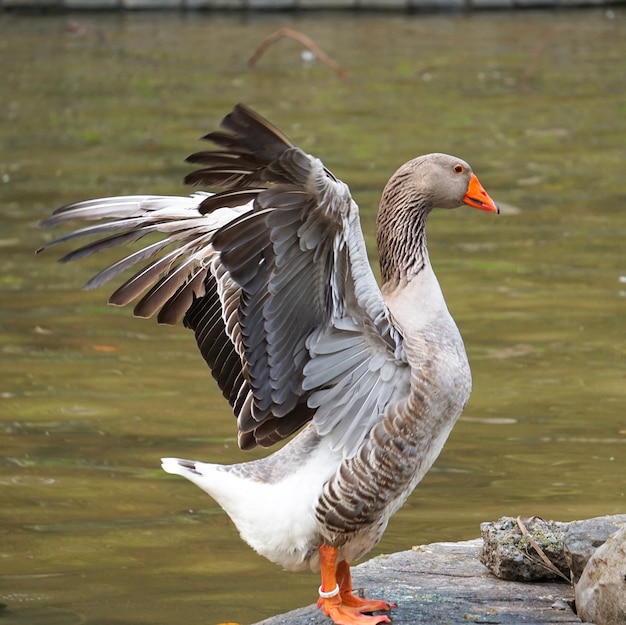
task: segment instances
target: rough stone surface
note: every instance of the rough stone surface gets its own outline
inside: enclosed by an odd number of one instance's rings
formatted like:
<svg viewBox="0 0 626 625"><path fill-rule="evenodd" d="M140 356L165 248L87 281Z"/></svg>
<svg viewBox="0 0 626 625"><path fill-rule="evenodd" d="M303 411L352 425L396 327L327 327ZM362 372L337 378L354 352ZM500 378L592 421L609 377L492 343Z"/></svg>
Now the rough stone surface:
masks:
<svg viewBox="0 0 626 625"><path fill-rule="evenodd" d="M524 625L579 624L580 620L569 606L574 592L569 585L558 583L529 584L504 581L494 577L479 561L481 539L459 543L438 543L417 547L412 550L375 558L353 569L355 588L363 588L367 597L388 599L399 606L390 612L394 625L417 625L460 624L470 622L506 625ZM256 625L329 625L330 621L313 605L284 614L267 619Z"/></svg>
<svg viewBox="0 0 626 625"><path fill-rule="evenodd" d="M569 580L569 568L565 559L563 545L564 531L567 524L554 521L545 521L536 517L528 519L508 517L502 517L499 521L481 524L481 532L483 539L483 546L480 556L481 561L499 578L508 580L529 581L557 580L561 577L543 561L539 552L534 545L538 545L541 551L561 574ZM526 531L522 532L522 526Z"/></svg>
<svg viewBox="0 0 626 625"><path fill-rule="evenodd" d="M587 520L575 521L567 524L564 535L564 554L571 573L573 582L577 583L587 563L597 548L606 542L609 536L626 524L626 514L599 517Z"/></svg>
<svg viewBox="0 0 626 625"><path fill-rule="evenodd" d="M626 621L626 525L608 538L604 544L598 548L590 559L575 589L576 605L578 613L583 620L598 625L624 625Z"/></svg>

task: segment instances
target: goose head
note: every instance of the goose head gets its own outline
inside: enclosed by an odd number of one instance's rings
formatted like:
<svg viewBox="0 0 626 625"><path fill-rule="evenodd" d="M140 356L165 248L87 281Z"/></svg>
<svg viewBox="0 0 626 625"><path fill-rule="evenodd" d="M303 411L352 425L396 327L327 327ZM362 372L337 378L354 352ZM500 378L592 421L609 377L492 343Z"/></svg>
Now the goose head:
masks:
<svg viewBox="0 0 626 625"><path fill-rule="evenodd" d="M419 272L428 262L425 231L426 216L434 208L453 209L464 204L488 212L499 213L499 208L487 193L467 162L457 157L441 153L432 153L412 159L400 167L389 180L383 192L377 218L377 241L383 282L400 282Z"/></svg>
<svg viewBox="0 0 626 625"><path fill-rule="evenodd" d="M400 196L414 208L419 208L423 211L439 208L451 209L466 204L485 211L498 213L499 209L496 203L490 198L467 162L457 157L441 153L432 153L415 158L401 166L390 179L383 193L383 201L386 196L396 197Z"/></svg>

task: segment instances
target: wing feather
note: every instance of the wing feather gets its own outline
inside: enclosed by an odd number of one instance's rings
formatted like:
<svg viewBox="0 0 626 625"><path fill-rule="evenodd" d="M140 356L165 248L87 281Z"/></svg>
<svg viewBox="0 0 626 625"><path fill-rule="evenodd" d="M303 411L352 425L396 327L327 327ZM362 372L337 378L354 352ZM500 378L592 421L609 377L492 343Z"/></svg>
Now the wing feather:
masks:
<svg viewBox="0 0 626 625"><path fill-rule="evenodd" d="M109 302L122 306L138 299L134 313L168 323L182 322L194 331L198 347L236 415L241 448L270 445L292 434L310 419L319 433L330 437L331 445L348 456L355 454L364 438L382 417L387 405L406 393L409 382L402 337L394 327L368 261L356 207L348 188L320 162L294 145L281 131L243 105L237 105L222 123L222 128L203 137L222 149L198 151L186 160L202 167L185 177L188 184L219 188L215 194L197 192L189 198L144 195L92 200L60 208L42 225L55 226L74 219L106 221L65 235L48 245L70 242L82 237L97 238L62 257L73 261L123 243L136 242L148 234L159 233L163 238L129 254L100 271L86 285L95 288L141 265L111 296Z"/></svg>
<svg viewBox="0 0 626 625"><path fill-rule="evenodd" d="M171 244L166 238L156 242L133 253L108 266L99 272L88 281L84 287L87 290L95 289L115 278L137 264L151 258Z"/></svg>

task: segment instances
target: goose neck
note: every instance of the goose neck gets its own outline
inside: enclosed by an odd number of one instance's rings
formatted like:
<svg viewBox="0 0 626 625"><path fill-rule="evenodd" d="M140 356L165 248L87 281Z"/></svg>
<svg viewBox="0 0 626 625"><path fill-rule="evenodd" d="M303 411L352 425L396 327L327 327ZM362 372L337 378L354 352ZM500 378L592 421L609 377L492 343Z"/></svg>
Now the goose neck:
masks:
<svg viewBox="0 0 626 625"><path fill-rule="evenodd" d="M427 248L426 235L426 219L429 211L419 200L401 207L392 207L384 203L384 197L379 210L377 221L377 242L381 275L383 284L393 287L408 283L430 264Z"/></svg>

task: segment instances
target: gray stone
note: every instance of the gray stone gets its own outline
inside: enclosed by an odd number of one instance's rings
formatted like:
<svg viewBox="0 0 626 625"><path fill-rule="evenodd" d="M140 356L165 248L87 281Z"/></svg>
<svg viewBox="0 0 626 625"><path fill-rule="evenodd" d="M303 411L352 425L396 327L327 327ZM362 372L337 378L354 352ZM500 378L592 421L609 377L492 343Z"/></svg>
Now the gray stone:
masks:
<svg viewBox="0 0 626 625"><path fill-rule="evenodd" d="M481 524L481 532L483 539L483 546L480 556L481 560L496 576L508 580L531 581L555 580L563 577L569 581L569 570L563 551L564 530L567 524L551 521L545 521L536 517L528 519L508 517L503 517L495 522Z"/></svg>
<svg viewBox="0 0 626 625"><path fill-rule="evenodd" d="M411 550L375 558L353 568L353 578L356 589L364 589L366 597L387 599L399 605L390 614L394 625L434 624L478 622L485 624L514 625L569 625L580 624L580 620L570 608L573 592L570 586L558 583L525 584L518 582L506 582L492 576L479 560L481 541L477 540L458 543L438 543L416 547ZM329 625L330 621L313 605L267 619L256 625Z"/></svg>
<svg viewBox="0 0 626 625"><path fill-rule="evenodd" d="M575 584L579 579L587 563L597 548L606 542L609 536L626 524L626 514L612 515L585 520L571 522L567 526L564 537L564 554L572 576L572 580Z"/></svg>
<svg viewBox="0 0 626 625"><path fill-rule="evenodd" d="M624 625L626 621L626 525L610 536L604 544L597 549L587 564L575 589L576 605L578 614L584 621L592 622L596 625Z"/></svg>

